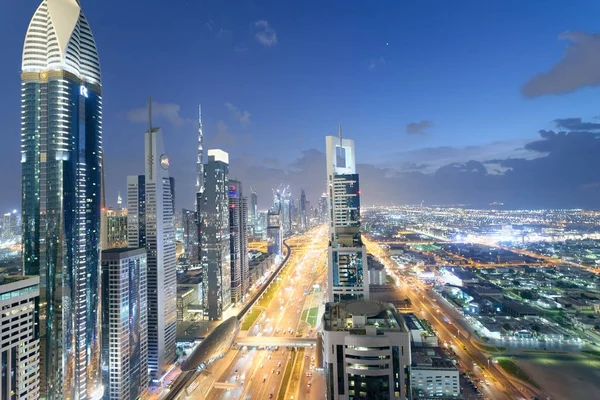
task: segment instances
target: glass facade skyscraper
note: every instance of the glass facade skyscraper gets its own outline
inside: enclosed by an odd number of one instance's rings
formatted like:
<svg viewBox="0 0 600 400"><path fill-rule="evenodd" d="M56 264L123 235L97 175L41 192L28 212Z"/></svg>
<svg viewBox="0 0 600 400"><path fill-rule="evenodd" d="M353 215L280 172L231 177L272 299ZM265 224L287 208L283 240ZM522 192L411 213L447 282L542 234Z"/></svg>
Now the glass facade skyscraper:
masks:
<svg viewBox="0 0 600 400"><path fill-rule="evenodd" d="M102 192L102 90L99 60L92 32L77 0L43 0L31 20L25 40L22 60L21 119L22 204L23 220L23 270L26 275L40 275L40 307L39 312L41 347L41 396L48 399L71 398L84 399L97 398L102 395L100 368L100 272L100 235Z"/></svg>
<svg viewBox="0 0 600 400"><path fill-rule="evenodd" d="M204 318L211 320L221 320L223 312L231 306L230 226L229 221L229 199L228 195L229 187L229 167L228 154L221 150L208 150L208 161L204 166L204 190L201 195L198 205L200 218L200 251L199 255L203 270L203 298Z"/></svg>
<svg viewBox="0 0 600 400"><path fill-rule="evenodd" d="M330 231L330 245L328 251L328 302L338 302L352 300L365 300L369 298L368 269L366 251L361 239L359 176L356 172L355 165L354 140L341 138L341 127L339 137L329 136L326 139L327 176L328 184L328 208Z"/></svg>
<svg viewBox="0 0 600 400"><path fill-rule="evenodd" d="M142 248L137 249L117 248L102 251L102 368L106 400L133 400L144 396L147 392L148 382L147 273L147 259L146 250Z"/></svg>

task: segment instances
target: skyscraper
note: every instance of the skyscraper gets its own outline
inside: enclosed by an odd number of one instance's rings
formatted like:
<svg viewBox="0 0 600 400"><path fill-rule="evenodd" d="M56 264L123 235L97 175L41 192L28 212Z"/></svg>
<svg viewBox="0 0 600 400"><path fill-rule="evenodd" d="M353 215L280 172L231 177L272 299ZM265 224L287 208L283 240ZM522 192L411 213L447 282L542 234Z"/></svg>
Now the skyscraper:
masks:
<svg viewBox="0 0 600 400"><path fill-rule="evenodd" d="M103 208L101 214L101 249L103 250L111 248L117 248L126 247L128 242L127 232L128 228L128 214L127 209L116 209L108 208L110 209Z"/></svg>
<svg viewBox="0 0 600 400"><path fill-rule="evenodd" d="M2 335L0 341L0 399L37 400L40 396L40 372L39 367L40 349L39 326L36 322L37 306L39 299L39 277L15 276L6 277L0 276L0 307L3 311L0 315L0 327L2 327Z"/></svg>
<svg viewBox="0 0 600 400"><path fill-rule="evenodd" d="M42 396L48 399L66 398L89 399L102 396L100 365L100 235L103 162L102 137L102 88L99 59L91 29L77 0L43 0L32 18L25 38L22 62L21 113L22 210L23 214L23 268L25 275L40 275L40 317Z"/></svg>
<svg viewBox="0 0 600 400"><path fill-rule="evenodd" d="M249 269L247 245L248 241L247 236L247 199L243 196L242 183L235 180L229 180L229 213L230 235L231 291L232 303L242 302L248 289Z"/></svg>
<svg viewBox="0 0 600 400"><path fill-rule="evenodd" d="M253 238L257 235L258 222L258 201L256 192L251 188L250 202L249 209L249 230Z"/></svg>
<svg viewBox="0 0 600 400"><path fill-rule="evenodd" d="M223 313L231 304L231 276L230 253L229 204L228 193L229 185L229 165L228 154L222 150L212 149L208 151L208 161L204 166L204 190L199 197L200 243L200 258L203 269L203 297L204 317L211 320L218 320L222 318Z"/></svg>
<svg viewBox="0 0 600 400"><path fill-rule="evenodd" d="M196 267L198 263L198 243L199 245L198 237L197 214L195 211L184 209L182 209L183 240L183 246L186 257L191 267Z"/></svg>
<svg viewBox="0 0 600 400"><path fill-rule="evenodd" d="M300 227L302 231L306 231L308 227L307 220L307 204L306 197L304 189L301 189L300 205L299 210L300 208Z"/></svg>
<svg viewBox="0 0 600 400"><path fill-rule="evenodd" d="M162 129L153 127L151 123L151 101L149 101L149 128L145 135L145 158L146 242L148 273L148 367L153 379L160 378L176 359L176 346L175 342L176 326L176 250L173 208L173 191L168 172L169 160L165 152L163 141Z"/></svg>
<svg viewBox="0 0 600 400"><path fill-rule="evenodd" d="M339 302L349 300L365 300L369 297L368 274L366 251L361 239L360 222L360 200L359 179L355 169L354 141L349 139L341 139L341 126L339 137L331 136L326 136L326 148L330 235L330 245L328 251L328 302Z"/></svg>
<svg viewBox="0 0 600 400"><path fill-rule="evenodd" d="M144 396L148 387L147 275L147 256L145 248L133 249L121 248L102 251L102 352L103 380L105 387L105 400L133 400Z"/></svg>
<svg viewBox="0 0 600 400"><path fill-rule="evenodd" d="M282 256L283 244L283 237L281 215L279 211L267 211L267 245L268 253L273 254L275 258Z"/></svg>
<svg viewBox="0 0 600 400"><path fill-rule="evenodd" d="M127 247L132 248L146 248L146 196L145 175L134 175L127 177L127 208L128 212L127 219L127 237L128 243Z"/></svg>

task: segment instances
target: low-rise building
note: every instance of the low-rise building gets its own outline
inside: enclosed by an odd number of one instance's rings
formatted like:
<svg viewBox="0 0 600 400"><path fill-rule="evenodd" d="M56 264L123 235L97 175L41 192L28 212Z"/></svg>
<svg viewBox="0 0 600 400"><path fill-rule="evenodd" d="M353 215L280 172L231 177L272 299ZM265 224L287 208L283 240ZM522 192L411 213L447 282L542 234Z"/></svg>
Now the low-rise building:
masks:
<svg viewBox="0 0 600 400"><path fill-rule="evenodd" d="M455 399L460 398L459 372L455 364L450 359L446 358L440 348L431 348L429 349L413 349L412 354L412 359L410 371L410 382L412 393L414 399Z"/></svg>

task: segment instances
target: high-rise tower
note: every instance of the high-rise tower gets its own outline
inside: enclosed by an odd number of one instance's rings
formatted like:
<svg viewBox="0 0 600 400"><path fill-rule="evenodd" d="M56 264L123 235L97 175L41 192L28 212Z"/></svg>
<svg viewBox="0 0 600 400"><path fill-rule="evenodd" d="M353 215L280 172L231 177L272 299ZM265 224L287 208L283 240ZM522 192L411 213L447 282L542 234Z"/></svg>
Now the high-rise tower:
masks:
<svg viewBox="0 0 600 400"><path fill-rule="evenodd" d="M148 368L152 378L160 378L176 359L176 346L175 342L176 326L176 248L175 237L172 181L168 174L169 160L164 149L162 130L151 125L151 100L149 106L149 126L145 136L145 220L147 260L148 320Z"/></svg>
<svg viewBox="0 0 600 400"><path fill-rule="evenodd" d="M203 135L202 114L202 110L201 105L199 105L198 114L198 144L197 165L196 188L196 193L202 193L204 190L204 175L203 171L204 167L203 162Z"/></svg>
<svg viewBox="0 0 600 400"><path fill-rule="evenodd" d="M21 118L22 205L23 219L23 270L26 275L40 275L39 321L41 344L41 398L54 399L62 398L91 399L102 395L100 367L100 238L103 164L102 159L102 89L99 59L92 32L77 0L43 0L32 18L25 38L22 61Z"/></svg>
<svg viewBox="0 0 600 400"><path fill-rule="evenodd" d="M228 194L229 184L229 162L228 153L217 149L209 149L208 154L208 161L204 167L204 181L205 189L199 198L200 244L199 256L203 271L203 299L204 317L211 320L221 320L224 311L231 306L231 280L230 247L229 202Z"/></svg>
<svg viewBox="0 0 600 400"><path fill-rule="evenodd" d="M369 295L368 274L366 251L361 239L360 220L360 201L359 178L355 168L354 141L342 138L340 125L338 137L332 136L326 136L326 152L329 210L330 240L328 266L328 302L338 302L350 300L367 300Z"/></svg>

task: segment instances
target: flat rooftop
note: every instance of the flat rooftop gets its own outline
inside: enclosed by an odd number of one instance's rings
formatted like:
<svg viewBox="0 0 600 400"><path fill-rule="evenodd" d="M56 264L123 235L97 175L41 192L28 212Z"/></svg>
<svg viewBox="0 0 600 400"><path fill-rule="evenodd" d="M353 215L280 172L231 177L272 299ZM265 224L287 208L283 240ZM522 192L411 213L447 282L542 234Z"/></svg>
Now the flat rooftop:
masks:
<svg viewBox="0 0 600 400"><path fill-rule="evenodd" d="M348 301L340 303L326 303L324 318L325 324L325 329L331 331L352 331L358 329L374 329L378 332L409 332L403 319L392 304L372 301Z"/></svg>

